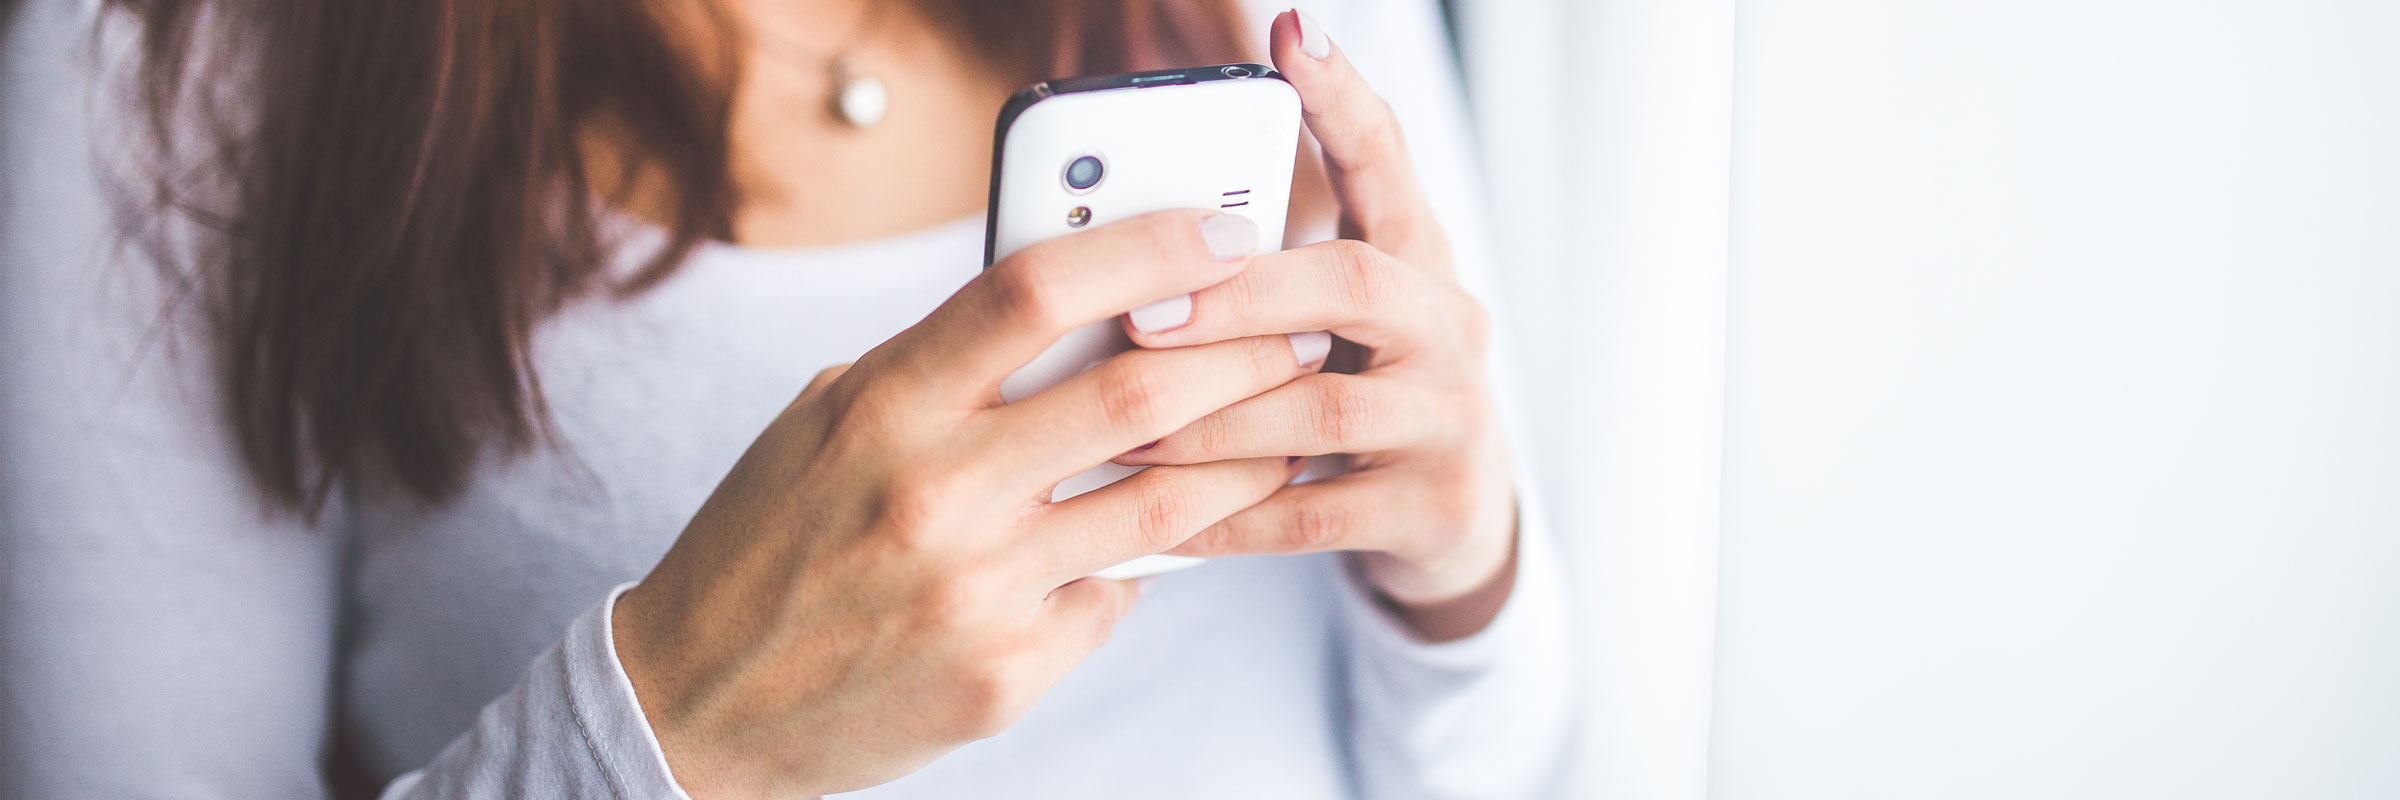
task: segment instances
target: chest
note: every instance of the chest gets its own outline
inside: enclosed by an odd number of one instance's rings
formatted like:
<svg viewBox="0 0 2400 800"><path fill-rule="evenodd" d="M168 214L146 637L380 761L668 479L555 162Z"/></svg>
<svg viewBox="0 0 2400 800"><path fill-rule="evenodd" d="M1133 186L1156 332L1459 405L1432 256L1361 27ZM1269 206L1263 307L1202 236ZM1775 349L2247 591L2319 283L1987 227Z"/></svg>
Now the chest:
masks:
<svg viewBox="0 0 2400 800"><path fill-rule="evenodd" d="M344 646L351 713L372 723L352 731L361 750L402 766L421 763L468 726L480 705L515 682L524 665L557 641L566 624L612 587L645 574L760 431L823 367L848 362L921 318L979 269L980 224L959 224L898 240L831 252L704 251L663 284L633 299L587 298L542 325L530 350L547 412L549 439L520 452L488 451L461 493L436 506L362 490L353 508Z"/></svg>
<svg viewBox="0 0 2400 800"><path fill-rule="evenodd" d="M534 353L550 412L553 443L485 463L462 496L437 508L366 498L354 507L356 549L348 579L342 703L347 737L371 770L386 778L431 759L608 588L644 575L763 427L824 366L850 361L930 311L979 267L980 225L969 225L922 248L878 251L802 281L742 270L776 266L733 259L694 265L649 297L573 309L545 329ZM906 779L862 794L869 797L1084 796L1104 787L1148 787L1143 796L1341 796L1329 564L1321 559L1229 559L1165 578L1110 641L1010 732L963 749ZM1278 765L1271 771L1227 771L1226 763ZM1016 792L993 794L997 776Z"/></svg>

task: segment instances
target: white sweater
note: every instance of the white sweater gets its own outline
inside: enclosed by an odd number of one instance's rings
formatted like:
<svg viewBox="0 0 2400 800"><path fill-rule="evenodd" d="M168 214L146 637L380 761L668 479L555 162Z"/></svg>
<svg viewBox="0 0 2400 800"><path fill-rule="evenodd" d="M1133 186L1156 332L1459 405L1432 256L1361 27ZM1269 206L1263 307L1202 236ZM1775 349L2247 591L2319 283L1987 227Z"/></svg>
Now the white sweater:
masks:
<svg viewBox="0 0 2400 800"><path fill-rule="evenodd" d="M236 462L193 316L163 319L155 273L115 245L95 169L128 122L94 87L91 2L29 0L8 36L0 117L0 530L0 797L307 797L328 793L322 765L338 747L392 797L681 797L610 646L608 601L648 570L743 449L819 367L847 361L921 317L979 268L981 221L970 219L887 239L791 252L708 246L666 284L631 300L586 299L540 327L533 355L555 422L556 444L525 455L486 457L461 496L434 508L376 491L347 490L318 526L267 513ZM1537 515L1527 513L1516 592L1491 627L1462 641L1425 645L1384 617L1326 556L1226 559L1164 577L1105 645L1015 726L858 798L1375 798L1544 796L1565 746L1571 684L1564 584ZM1414 2L1370 9L1314 9L1397 108L1464 253L1480 252L1461 105L1431 5Z"/></svg>

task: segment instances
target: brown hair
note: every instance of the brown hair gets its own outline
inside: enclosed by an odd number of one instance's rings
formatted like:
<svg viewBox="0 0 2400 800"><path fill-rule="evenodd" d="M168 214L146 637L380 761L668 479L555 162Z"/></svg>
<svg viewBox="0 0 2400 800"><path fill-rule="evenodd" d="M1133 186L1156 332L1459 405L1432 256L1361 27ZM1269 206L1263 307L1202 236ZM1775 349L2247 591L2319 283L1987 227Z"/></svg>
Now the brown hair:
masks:
<svg viewBox="0 0 2400 800"><path fill-rule="evenodd" d="M596 289L636 292L668 276L700 241L727 237L738 199L727 174L728 119L738 37L712 55L676 51L659 0L222 0L111 0L142 25L142 63L135 82L157 150L149 218L192 223L205 246L175 253L198 278L221 357L223 388L243 461L270 497L312 514L339 480L367 473L385 475L414 496L439 501L462 486L481 446L496 438L515 449L543 438L546 412L526 358L529 332L565 300ZM1016 71L1024 80L1235 60L1243 49L1239 13L1225 0L916 0L919 10L992 68ZM674 199L668 245L627 283L603 285L608 249L591 206L578 133L601 122L628 142L642 174L656 176Z"/></svg>

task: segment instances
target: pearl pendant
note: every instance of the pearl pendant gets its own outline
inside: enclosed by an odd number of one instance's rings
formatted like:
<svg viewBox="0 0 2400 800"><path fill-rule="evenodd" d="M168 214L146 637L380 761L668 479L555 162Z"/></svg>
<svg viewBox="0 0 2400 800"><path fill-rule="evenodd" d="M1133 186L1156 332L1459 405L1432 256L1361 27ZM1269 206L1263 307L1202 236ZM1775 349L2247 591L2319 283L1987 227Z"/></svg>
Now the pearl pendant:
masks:
<svg viewBox="0 0 2400 800"><path fill-rule="evenodd" d="M846 62L836 62L833 70L835 111L840 118L855 128L871 127L882 120L888 108L888 94L883 82L872 76L852 73Z"/></svg>

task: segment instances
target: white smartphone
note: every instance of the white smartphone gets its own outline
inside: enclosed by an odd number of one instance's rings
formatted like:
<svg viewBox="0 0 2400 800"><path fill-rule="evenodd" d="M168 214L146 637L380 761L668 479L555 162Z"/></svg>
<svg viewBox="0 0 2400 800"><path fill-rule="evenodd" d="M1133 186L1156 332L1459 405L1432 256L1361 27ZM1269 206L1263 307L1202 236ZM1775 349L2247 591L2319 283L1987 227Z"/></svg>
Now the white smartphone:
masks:
<svg viewBox="0 0 2400 800"><path fill-rule="evenodd" d="M1301 122L1299 98L1291 86L1267 66L1246 63L1046 81L1021 90L1006 103L998 119L986 247L986 267L1030 244L1117 219L1169 208L1213 208L1250 218L1258 225L1261 253L1278 248L1283 238ZM1074 330L1001 384L1002 400L1013 403L1057 384L1133 345L1113 318ZM1063 500L1123 479L1142 468L1103 463L1057 484L1051 499ZM1096 577L1124 580L1199 564L1200 559L1153 554L1095 573Z"/></svg>

